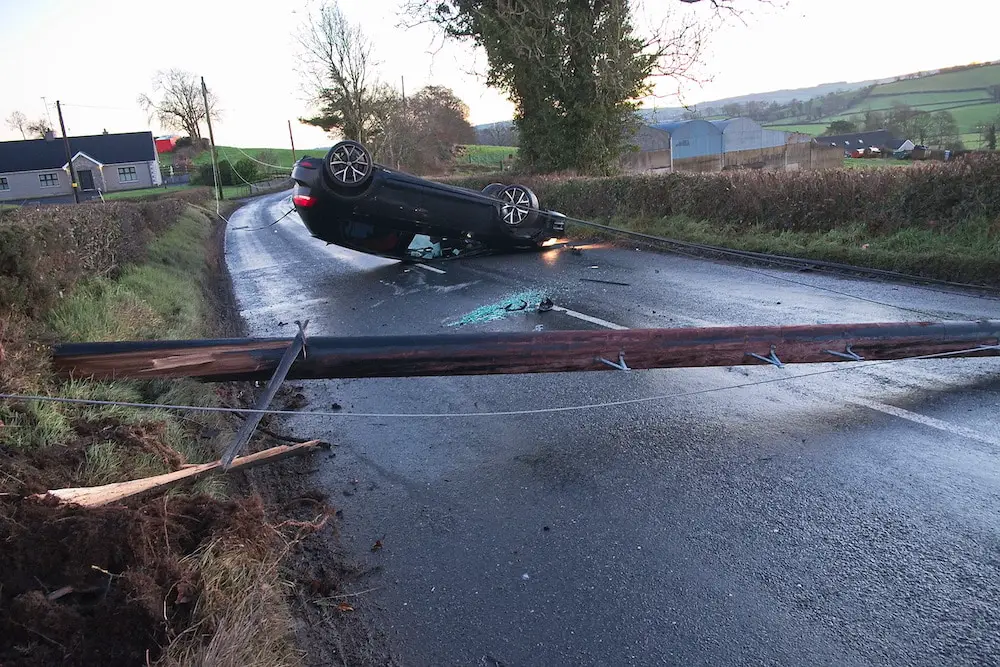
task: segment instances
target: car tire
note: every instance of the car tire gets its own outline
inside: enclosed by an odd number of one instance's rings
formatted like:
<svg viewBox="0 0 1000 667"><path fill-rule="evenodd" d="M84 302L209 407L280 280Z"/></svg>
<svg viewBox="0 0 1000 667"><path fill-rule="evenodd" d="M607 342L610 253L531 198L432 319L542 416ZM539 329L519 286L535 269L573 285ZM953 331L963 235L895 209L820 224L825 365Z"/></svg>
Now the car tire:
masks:
<svg viewBox="0 0 1000 667"><path fill-rule="evenodd" d="M503 190L505 186L500 183L492 183L483 188L482 193L486 196L494 198Z"/></svg>
<svg viewBox="0 0 1000 667"><path fill-rule="evenodd" d="M364 188L371 180L374 170L374 164L370 152L361 143L351 140L345 140L334 145L327 154L324 163L328 177L337 190L348 192L356 192Z"/></svg>
<svg viewBox="0 0 1000 667"><path fill-rule="evenodd" d="M522 185L511 185L502 188L494 197L500 200L499 213L501 221L508 227L521 228L533 224L537 219L539 214L537 197L530 189Z"/></svg>

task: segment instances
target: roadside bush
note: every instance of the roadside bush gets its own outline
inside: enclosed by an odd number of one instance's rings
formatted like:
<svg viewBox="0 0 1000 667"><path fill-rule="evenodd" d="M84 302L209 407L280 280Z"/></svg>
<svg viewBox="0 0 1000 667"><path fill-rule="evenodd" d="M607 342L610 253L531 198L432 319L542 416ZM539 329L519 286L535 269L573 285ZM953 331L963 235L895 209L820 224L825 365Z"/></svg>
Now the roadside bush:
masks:
<svg viewBox="0 0 1000 667"><path fill-rule="evenodd" d="M125 264L141 261L152 238L173 223L183 209L184 203L176 198L150 201L126 201L67 206L24 207L0 219L0 313L34 316L52 306L59 297L84 277L114 277Z"/></svg>
<svg viewBox="0 0 1000 667"><path fill-rule="evenodd" d="M681 173L590 178L497 174L447 180L453 184L479 189L492 181L522 183L535 191L543 205L573 217L606 220L614 217L657 218L680 215L695 219L745 227L754 226L769 230L826 231L861 222L874 232L885 233L916 225L936 227L972 218L1000 216L1000 154L977 154L947 163L928 163L897 169L801 171L794 172L747 170L708 174Z"/></svg>
<svg viewBox="0 0 1000 667"><path fill-rule="evenodd" d="M191 178L191 182L196 185L215 186L215 180L212 163L199 165L197 171ZM218 163L219 178L220 183L224 186L229 186L236 185L238 178L234 175L232 166L227 160L223 160Z"/></svg>
<svg viewBox="0 0 1000 667"><path fill-rule="evenodd" d="M209 140L205 138L198 140L196 140L189 136L185 136L178 139L175 145L175 149L192 148L197 152L207 150L210 146Z"/></svg>
<svg viewBox="0 0 1000 667"><path fill-rule="evenodd" d="M248 158L243 158L236 162L232 169L236 172L235 179L241 183L246 182L253 183L261 179L262 176L261 171L257 164Z"/></svg>

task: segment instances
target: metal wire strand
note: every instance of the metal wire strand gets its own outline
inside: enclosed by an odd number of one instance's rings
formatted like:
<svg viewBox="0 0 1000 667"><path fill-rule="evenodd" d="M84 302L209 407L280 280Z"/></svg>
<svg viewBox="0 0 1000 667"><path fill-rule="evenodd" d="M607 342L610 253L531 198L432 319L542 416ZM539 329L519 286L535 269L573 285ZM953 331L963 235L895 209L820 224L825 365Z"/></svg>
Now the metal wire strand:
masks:
<svg viewBox="0 0 1000 667"><path fill-rule="evenodd" d="M0 394L0 400L38 401L73 404L173 410L197 412L232 413L248 415L262 414L352 418L405 419L428 418L463 418L523 416L581 411L625 406L700 395L743 388L776 383L908 361L951 357L977 351L1000 350L1000 345L974 347L957 351L909 357L900 359L866 362L801 374L692 391L588 404L519 410L453 413L366 413L240 408L112 401L36 395Z"/></svg>

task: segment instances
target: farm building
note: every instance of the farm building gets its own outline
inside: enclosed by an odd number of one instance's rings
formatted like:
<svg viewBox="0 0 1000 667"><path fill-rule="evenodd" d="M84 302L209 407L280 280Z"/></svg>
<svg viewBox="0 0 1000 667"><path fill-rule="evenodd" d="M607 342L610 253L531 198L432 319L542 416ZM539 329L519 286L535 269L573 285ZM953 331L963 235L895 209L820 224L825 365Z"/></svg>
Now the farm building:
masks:
<svg viewBox="0 0 1000 667"><path fill-rule="evenodd" d="M884 153L893 153L905 142L892 136L885 129L876 131L816 137L814 141L818 144L841 148L845 154L852 154L856 151L863 151L870 148L875 148Z"/></svg>
<svg viewBox="0 0 1000 667"><path fill-rule="evenodd" d="M631 138L632 145L638 147L638 152L626 154L622 159L623 167L628 171L638 172L659 170L704 172L743 167L789 169L839 166L841 153L811 149L811 137L766 129L750 118L732 118L723 120L707 121L699 119L643 126ZM789 148L796 145L803 148Z"/></svg>
<svg viewBox="0 0 1000 667"><path fill-rule="evenodd" d="M152 134L146 132L69 137L70 154L81 192L85 194L143 188L161 184L160 170ZM0 142L0 201L25 200L69 195L73 192L69 165L67 161L64 141L49 131L44 139Z"/></svg>
<svg viewBox="0 0 1000 667"><path fill-rule="evenodd" d="M766 129L750 118L739 117L722 120L710 121L723 132L723 152L728 153L749 150L757 150L782 146L788 143L788 133L781 131Z"/></svg>
<svg viewBox="0 0 1000 667"><path fill-rule="evenodd" d="M673 169L688 171L716 171L721 169L721 157L723 150L722 131L710 122L699 119L656 124L652 128L667 133L670 138L671 164Z"/></svg>
<svg viewBox="0 0 1000 667"><path fill-rule="evenodd" d="M155 144L156 152L159 154L171 153L175 149L177 141L180 137L177 135L163 135L155 138Z"/></svg>
<svg viewBox="0 0 1000 667"><path fill-rule="evenodd" d="M629 143L638 150L628 154L623 160L629 164L626 168L632 171L648 171L671 170L670 133L647 125L641 125L629 139Z"/></svg>

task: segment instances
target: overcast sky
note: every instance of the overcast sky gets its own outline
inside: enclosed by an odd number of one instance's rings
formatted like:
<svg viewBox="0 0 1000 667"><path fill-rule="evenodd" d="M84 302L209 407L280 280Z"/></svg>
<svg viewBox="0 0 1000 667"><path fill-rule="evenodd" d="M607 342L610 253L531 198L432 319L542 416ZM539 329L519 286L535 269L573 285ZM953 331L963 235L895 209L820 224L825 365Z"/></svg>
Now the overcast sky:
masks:
<svg viewBox="0 0 1000 667"><path fill-rule="evenodd" d="M137 0L103 0L99 2L0 0L0 118L18 108L32 118L48 113L57 127L54 100L62 100L69 134L146 130L162 131L136 104L137 95L148 91L156 69L181 68L202 75L219 96L224 116L215 129L217 143L248 147L287 146L287 120L292 119L298 148L330 145L323 131L296 123L295 119L307 113L306 92L295 70L294 33L307 14L297 3L250 0L172 0L166 4ZM714 32L702 73L713 80L700 86L687 86L684 99L689 103L754 92L874 78L977 61L1000 59L1000 40L996 39L1000 5L996 0L951 0L925 12L918 0L779 0L785 6L758 9L745 25L735 22ZM341 7L375 42L382 78L398 84L401 76L409 93L429 83L448 85L469 105L473 124L509 119L513 110L507 99L483 85L484 59L465 44L440 44L431 28L399 29L399 0L341 0ZM675 0L644 0L640 25L658 22L666 8L682 6ZM0 123L0 141L22 138ZM708 6L677 9L707 16ZM657 106L677 105L676 98L660 97ZM676 87L664 81L657 92L665 95Z"/></svg>

